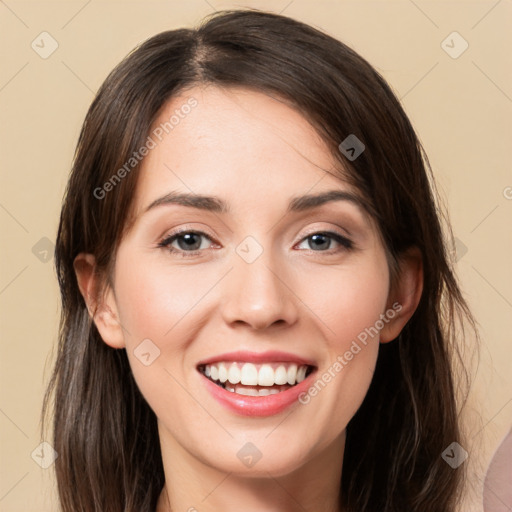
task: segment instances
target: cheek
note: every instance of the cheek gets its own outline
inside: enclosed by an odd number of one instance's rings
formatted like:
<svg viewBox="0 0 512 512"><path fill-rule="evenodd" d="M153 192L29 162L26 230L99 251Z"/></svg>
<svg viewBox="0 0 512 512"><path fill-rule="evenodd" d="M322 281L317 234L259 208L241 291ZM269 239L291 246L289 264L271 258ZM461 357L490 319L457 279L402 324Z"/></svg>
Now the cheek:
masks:
<svg viewBox="0 0 512 512"><path fill-rule="evenodd" d="M156 339L162 348L171 350L179 345L179 340L183 337L182 332L190 314L203 297L219 278L215 275L209 275L205 273L200 277L197 272L193 272L188 269L169 269L162 265L140 264L135 263L131 266L118 267L130 269L116 276L117 281L119 313L120 318L127 330L127 344L133 347L144 338ZM180 331L180 336L175 335Z"/></svg>
<svg viewBox="0 0 512 512"><path fill-rule="evenodd" d="M332 270L323 274L319 273L304 283L308 287L302 289L301 295L305 297L305 302L314 314L322 321L330 347L339 350L343 350L345 345L367 329L375 325L380 316L385 310L388 297L388 289L387 268L379 258L374 260L362 261L349 267Z"/></svg>
<svg viewBox="0 0 512 512"><path fill-rule="evenodd" d="M302 403L311 409L329 432L337 432L345 427L363 402L372 379L379 350L379 320L385 311L388 295L387 265L382 265L382 259L375 259L350 268L340 269L316 281L315 293L310 293L307 304L320 320L323 327L326 356L313 384L302 398ZM326 438L330 438L327 431Z"/></svg>
<svg viewBox="0 0 512 512"><path fill-rule="evenodd" d="M179 391L179 386L174 383L170 374L175 375L179 381L183 383L182 369L187 347L200 325L196 312L200 310L201 299L218 279L217 275L206 275L199 277L196 273L172 269L172 273L163 265L140 263L144 258L127 258L119 253L116 274L116 296L119 318L123 327L127 353L134 376L141 391L151 404L161 393L163 384L171 390Z"/></svg>

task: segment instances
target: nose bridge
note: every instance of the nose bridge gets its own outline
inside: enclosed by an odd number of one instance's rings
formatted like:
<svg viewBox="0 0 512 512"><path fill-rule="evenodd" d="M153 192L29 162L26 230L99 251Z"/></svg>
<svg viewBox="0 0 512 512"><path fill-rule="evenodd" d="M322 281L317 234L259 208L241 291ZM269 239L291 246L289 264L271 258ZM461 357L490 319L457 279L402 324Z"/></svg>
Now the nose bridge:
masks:
<svg viewBox="0 0 512 512"><path fill-rule="evenodd" d="M224 304L223 316L228 323L243 322L259 329L266 327L278 322L293 323L296 319L296 306L290 284L286 283L286 273L281 263L270 247L265 248L256 240L252 237L247 237L236 248L233 258L233 270L228 275L229 283L228 297Z"/></svg>

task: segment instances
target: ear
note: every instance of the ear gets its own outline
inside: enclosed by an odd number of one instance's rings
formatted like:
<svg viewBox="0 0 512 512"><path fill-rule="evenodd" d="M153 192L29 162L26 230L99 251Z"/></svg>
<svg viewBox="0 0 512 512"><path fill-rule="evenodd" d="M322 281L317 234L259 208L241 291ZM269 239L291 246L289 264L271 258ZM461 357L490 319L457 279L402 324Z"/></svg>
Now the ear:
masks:
<svg viewBox="0 0 512 512"><path fill-rule="evenodd" d="M121 325L118 319L118 313L114 293L110 286L106 285L103 290L99 275L96 271L95 257L91 254L81 253L76 256L74 263L74 267L79 288L88 308L89 313L93 320L104 342L113 348L119 349L125 347L125 342ZM101 291L102 298L99 297Z"/></svg>
<svg viewBox="0 0 512 512"><path fill-rule="evenodd" d="M416 247L412 247L405 251L399 259L399 272L396 283L391 287L388 299L388 311L391 310L396 313L393 317L389 319L380 332L380 343L386 343L396 339L413 314L417 307L421 297L423 289L423 263L420 250Z"/></svg>

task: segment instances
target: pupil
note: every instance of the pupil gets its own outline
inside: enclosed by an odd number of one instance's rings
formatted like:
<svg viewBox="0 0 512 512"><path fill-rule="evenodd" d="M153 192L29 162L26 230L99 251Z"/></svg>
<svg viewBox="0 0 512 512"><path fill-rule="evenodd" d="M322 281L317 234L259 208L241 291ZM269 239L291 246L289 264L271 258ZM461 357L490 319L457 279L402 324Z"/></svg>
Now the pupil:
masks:
<svg viewBox="0 0 512 512"><path fill-rule="evenodd" d="M322 242L319 243L321 244L316 243L317 242L319 237L322 238L324 238L324 246L325 244L325 235L321 234L316 234L311 237L311 238L315 243L316 245L316 247L320 247L321 249ZM327 247L329 245L328 241L327 243Z"/></svg>
<svg viewBox="0 0 512 512"><path fill-rule="evenodd" d="M198 247L192 247L193 245L198 243L199 242L193 240L193 237L197 236L197 235L193 233L189 233L189 234L182 235L182 237L177 241L181 242L185 242L185 247L182 246L181 248L195 249L199 248L200 244L200 241Z"/></svg>

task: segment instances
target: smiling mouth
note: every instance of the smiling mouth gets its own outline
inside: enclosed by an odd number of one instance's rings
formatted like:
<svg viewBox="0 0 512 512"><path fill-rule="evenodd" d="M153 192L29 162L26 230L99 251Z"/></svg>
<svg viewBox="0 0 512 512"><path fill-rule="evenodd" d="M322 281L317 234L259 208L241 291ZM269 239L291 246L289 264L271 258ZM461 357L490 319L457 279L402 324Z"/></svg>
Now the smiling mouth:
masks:
<svg viewBox="0 0 512 512"><path fill-rule="evenodd" d="M229 361L201 365L197 366L198 371L211 381L229 392L247 396L266 396L280 393L297 385L310 375L316 368L310 365L304 365L288 362L269 363L259 364Z"/></svg>

